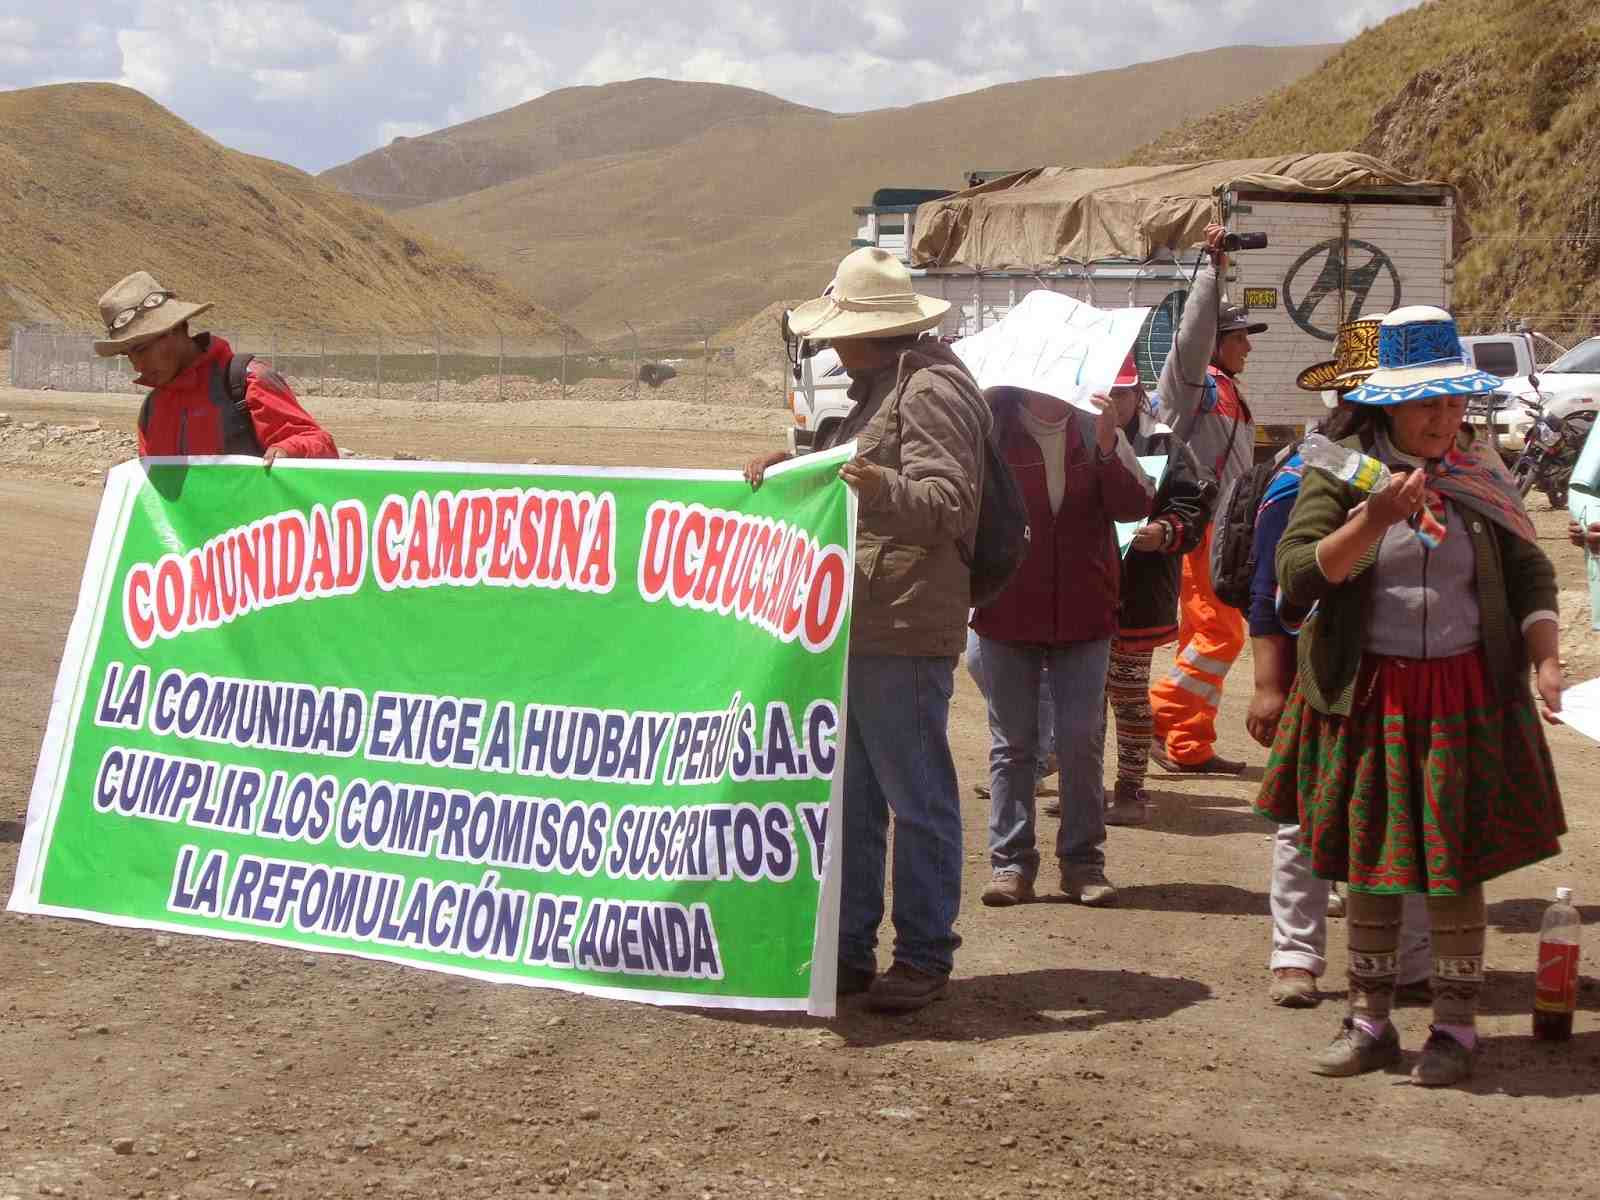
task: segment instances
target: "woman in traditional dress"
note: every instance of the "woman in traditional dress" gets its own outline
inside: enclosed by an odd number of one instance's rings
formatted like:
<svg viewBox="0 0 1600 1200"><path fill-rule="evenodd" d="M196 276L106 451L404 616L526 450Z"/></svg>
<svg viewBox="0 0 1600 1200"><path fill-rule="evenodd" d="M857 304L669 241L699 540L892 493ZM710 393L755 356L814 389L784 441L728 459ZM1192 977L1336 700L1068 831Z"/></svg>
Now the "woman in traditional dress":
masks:
<svg viewBox="0 0 1600 1200"><path fill-rule="evenodd" d="M1555 578L1510 476L1491 449L1461 425L1467 398L1500 384L1465 362L1451 316L1440 309L1413 307L1390 313L1380 329L1380 367L1347 400L1377 407L1383 416L1371 452L1393 474L1385 484L1370 458L1339 471L1309 468L1275 559L1283 602L1314 610L1297 641L1298 673L1274 741L1257 808L1279 822L1299 822L1301 847L1318 877L1348 882L1349 1016L1311 1068L1320 1075L1353 1075L1398 1064L1402 1046L1391 1020L1403 896L1425 893L1433 943L1433 1025L1411 1078L1425 1087L1454 1084L1472 1072L1486 927L1483 882L1557 853L1565 822L1553 765L1527 678L1531 660L1538 694L1551 713L1559 708L1561 689Z"/></svg>

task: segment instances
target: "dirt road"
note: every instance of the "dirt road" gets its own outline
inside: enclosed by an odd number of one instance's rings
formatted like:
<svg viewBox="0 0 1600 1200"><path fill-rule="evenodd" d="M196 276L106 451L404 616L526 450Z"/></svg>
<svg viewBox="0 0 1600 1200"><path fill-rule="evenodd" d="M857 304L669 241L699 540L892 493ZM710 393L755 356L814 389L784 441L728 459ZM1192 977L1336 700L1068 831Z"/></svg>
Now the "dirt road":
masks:
<svg viewBox="0 0 1600 1200"><path fill-rule="evenodd" d="M1252 783L1151 778L1157 813L1149 828L1109 831L1108 871L1123 890L1119 908L1095 912L1057 902L993 911L976 903L987 870L984 805L969 790L987 771L982 705L964 674L958 681L952 733L966 797L967 877L956 978L947 1000L909 1018L885 1019L848 1006L835 1022L660 1009L466 981L366 962L47 919L0 916L0 1197L219 1197L261 1193L298 1197L745 1196L1502 1197L1595 1195L1600 1171L1600 991L1586 979L1574 1041L1551 1049L1527 1038L1536 921L1556 883L1573 884L1590 922L1600 914L1600 835L1594 799L1600 748L1563 728L1552 735L1572 828L1561 857L1492 884L1484 1052L1470 1088L1431 1094L1388 1074L1337 1082L1308 1075L1304 1062L1334 1032L1341 1000L1298 1014L1266 1005L1268 829L1247 811ZM105 465L125 455L131 399L0 392L0 593L8 627L0 675L0 895L9 893L26 799ZM589 407L385 405L329 400L314 406L342 444L371 455L550 463L733 466L780 439L784 412L648 403ZM1250 663L1235 667L1221 723L1226 753L1263 760L1242 730ZM1563 571L1564 608L1587 611L1579 558L1558 540L1563 518L1542 512L1538 523ZM1579 619L1567 633L1573 680L1600 674L1596 635ZM1408 1049L1426 1037L1426 1012L1408 1008L1398 1016ZM1329 989L1342 990L1343 924L1333 922Z"/></svg>

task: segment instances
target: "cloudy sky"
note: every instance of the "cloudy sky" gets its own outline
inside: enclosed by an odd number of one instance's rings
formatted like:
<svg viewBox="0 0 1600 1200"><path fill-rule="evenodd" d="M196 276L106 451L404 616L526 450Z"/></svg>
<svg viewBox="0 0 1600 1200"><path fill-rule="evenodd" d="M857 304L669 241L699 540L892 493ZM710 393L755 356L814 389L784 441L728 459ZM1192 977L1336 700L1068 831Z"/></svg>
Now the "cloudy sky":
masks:
<svg viewBox="0 0 1600 1200"><path fill-rule="evenodd" d="M402 135L415 135L502 109L564 86L655 76L743 85L837 112L902 105L1018 79L1095 70L1229 44L1302 44L1343 40L1420 0L1344 0L1338 5L1261 0L967 0L949 5L919 0L790 0L382 0L53 0L0 0L0 89L76 80L112 80L142 91L225 144L315 171L335 165Z"/></svg>

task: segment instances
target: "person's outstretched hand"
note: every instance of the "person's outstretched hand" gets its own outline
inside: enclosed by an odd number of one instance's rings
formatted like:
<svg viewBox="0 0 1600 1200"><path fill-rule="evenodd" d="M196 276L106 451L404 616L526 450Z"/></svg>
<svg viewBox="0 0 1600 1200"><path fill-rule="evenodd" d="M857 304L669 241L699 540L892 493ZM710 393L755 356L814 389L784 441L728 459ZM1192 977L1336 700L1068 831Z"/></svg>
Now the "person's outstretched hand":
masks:
<svg viewBox="0 0 1600 1200"><path fill-rule="evenodd" d="M775 451L751 460L744 467L744 476L753 491L760 488L764 480L765 472L771 467L788 460L792 456L786 451Z"/></svg>

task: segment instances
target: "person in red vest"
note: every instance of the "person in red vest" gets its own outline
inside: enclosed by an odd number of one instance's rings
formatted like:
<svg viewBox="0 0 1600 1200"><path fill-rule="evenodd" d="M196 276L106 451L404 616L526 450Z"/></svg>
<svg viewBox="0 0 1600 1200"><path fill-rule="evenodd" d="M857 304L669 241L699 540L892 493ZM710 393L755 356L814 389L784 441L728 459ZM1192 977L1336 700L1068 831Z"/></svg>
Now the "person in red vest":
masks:
<svg viewBox="0 0 1600 1200"><path fill-rule="evenodd" d="M285 379L267 364L253 359L230 380L234 352L225 340L211 333L190 334L189 321L214 307L211 303L184 302L142 270L123 278L98 300L107 336L93 344L101 357L127 356L137 373L134 383L150 389L138 417L138 444L141 457L232 454L259 457L268 468L276 458L338 458L332 437L305 411Z"/></svg>
<svg viewBox="0 0 1600 1200"><path fill-rule="evenodd" d="M1053 849L1060 868L1060 890L1071 901L1094 907L1114 904L1117 893L1105 874L1105 799L1103 765L1107 673L1112 640L1117 634L1121 569L1114 522L1143 520L1150 515L1155 487L1141 467L1122 428L1134 418L1138 393L1125 387L1123 402L1097 395L1098 418L1046 392L994 386L986 393L994 412L995 437L1024 497L1031 534L1027 556L1001 595L975 611L972 626L978 634L991 732L989 833L992 879L980 896L985 906L1006 907L1034 901L1040 858L1035 832L1035 796L1039 750L1039 693L1046 685L1052 693L1060 773L1061 819Z"/></svg>

